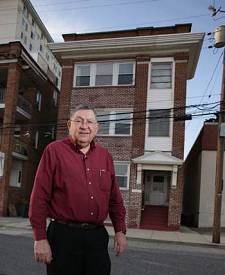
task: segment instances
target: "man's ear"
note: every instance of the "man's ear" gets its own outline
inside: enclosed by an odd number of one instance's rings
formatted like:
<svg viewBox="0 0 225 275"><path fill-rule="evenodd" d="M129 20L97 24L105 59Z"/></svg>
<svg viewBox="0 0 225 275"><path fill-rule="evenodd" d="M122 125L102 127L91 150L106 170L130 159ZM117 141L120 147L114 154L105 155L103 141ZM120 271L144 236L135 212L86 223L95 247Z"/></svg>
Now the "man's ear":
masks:
<svg viewBox="0 0 225 275"><path fill-rule="evenodd" d="M69 129L71 125L71 120L68 120L67 123L67 128Z"/></svg>

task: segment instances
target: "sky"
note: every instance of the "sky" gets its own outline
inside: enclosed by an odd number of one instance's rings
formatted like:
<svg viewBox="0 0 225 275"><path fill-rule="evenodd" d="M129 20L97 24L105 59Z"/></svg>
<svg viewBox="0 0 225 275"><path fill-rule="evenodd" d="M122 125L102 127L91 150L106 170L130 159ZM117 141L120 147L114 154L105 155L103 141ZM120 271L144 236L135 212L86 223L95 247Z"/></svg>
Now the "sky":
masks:
<svg viewBox="0 0 225 275"><path fill-rule="evenodd" d="M142 27L160 27L186 23L192 23L192 33L206 33L194 78L188 81L187 86L187 95L186 106L204 104L198 108L187 107L187 113L197 114L218 111L218 102L220 99L222 71L223 48L217 49L215 47L207 48L213 45L213 32L217 26L225 25L225 0L123 0L76 0L72 1L66 0L30 0L55 42L59 42L63 41L62 34L67 33L79 33L109 31L125 29L130 29ZM204 120L215 116L212 115L208 116L196 116L191 120L185 122L185 156L187 155L198 135L202 127ZM211 12L207 9L209 5L214 5L217 9L221 6L221 12L219 12L213 17Z"/></svg>

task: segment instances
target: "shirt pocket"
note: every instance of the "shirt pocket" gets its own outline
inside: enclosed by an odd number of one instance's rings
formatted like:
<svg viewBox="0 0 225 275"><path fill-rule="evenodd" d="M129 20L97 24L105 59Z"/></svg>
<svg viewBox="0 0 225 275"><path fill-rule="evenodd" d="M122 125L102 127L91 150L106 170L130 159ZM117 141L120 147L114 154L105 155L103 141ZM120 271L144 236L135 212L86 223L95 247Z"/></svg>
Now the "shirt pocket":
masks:
<svg viewBox="0 0 225 275"><path fill-rule="evenodd" d="M110 192L111 188L111 183L112 183L111 179L111 175L110 171L108 171L104 169L99 169L99 177L98 175L99 182L99 186L101 190L106 192Z"/></svg>

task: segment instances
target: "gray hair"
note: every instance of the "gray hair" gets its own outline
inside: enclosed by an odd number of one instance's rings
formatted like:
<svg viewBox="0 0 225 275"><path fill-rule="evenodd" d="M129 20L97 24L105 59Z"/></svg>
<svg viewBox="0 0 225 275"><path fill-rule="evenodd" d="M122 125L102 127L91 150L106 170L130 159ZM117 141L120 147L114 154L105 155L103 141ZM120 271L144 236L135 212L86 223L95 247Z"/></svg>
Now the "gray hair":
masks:
<svg viewBox="0 0 225 275"><path fill-rule="evenodd" d="M90 110L94 112L96 118L97 116L97 114L95 109L89 105L85 104L80 104L76 106L75 109L73 109L70 115L70 119L72 119L74 117L75 113L79 111L80 110Z"/></svg>

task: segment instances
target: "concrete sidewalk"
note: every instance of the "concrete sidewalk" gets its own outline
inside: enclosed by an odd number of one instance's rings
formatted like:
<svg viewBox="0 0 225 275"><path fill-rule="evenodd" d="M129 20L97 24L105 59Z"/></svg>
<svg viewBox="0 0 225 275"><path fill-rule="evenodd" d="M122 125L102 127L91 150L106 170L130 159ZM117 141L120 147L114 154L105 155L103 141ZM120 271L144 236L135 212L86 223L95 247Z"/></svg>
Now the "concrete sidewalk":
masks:
<svg viewBox="0 0 225 275"><path fill-rule="evenodd" d="M182 226L179 231L161 231L151 230L137 229L133 229L127 228L127 239L133 239L143 241L157 241L178 243L182 244L203 245L209 246L220 247L225 248L225 231L221 232L221 239L220 244L216 244L212 243L212 232L209 230L203 230L193 229L186 227ZM32 235L32 230L28 219L24 218L16 217L0 217L0 234L19 235ZM114 231L112 226L106 226L110 236L114 236Z"/></svg>

